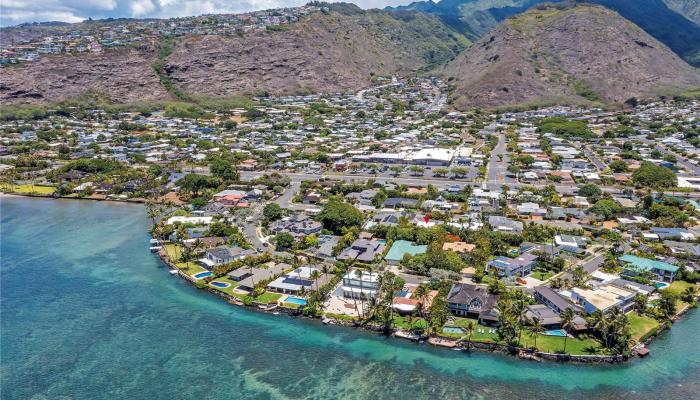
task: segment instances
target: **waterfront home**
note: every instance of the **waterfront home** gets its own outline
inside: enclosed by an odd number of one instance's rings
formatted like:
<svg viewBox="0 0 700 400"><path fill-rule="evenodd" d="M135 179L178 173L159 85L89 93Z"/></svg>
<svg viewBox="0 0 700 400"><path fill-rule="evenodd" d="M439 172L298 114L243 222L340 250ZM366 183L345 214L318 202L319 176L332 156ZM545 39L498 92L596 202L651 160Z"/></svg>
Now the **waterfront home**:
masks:
<svg viewBox="0 0 700 400"><path fill-rule="evenodd" d="M450 312L458 316L475 317L483 324L492 324L498 320L498 313L495 308L498 301L499 296L488 293L487 289L481 286L469 284L453 284L446 298Z"/></svg>
<svg viewBox="0 0 700 400"><path fill-rule="evenodd" d="M644 272L650 272L658 280L668 282L672 282L679 268L679 267L668 263L656 260L639 257L628 254L619 258L624 264L624 270L623 275L632 276L632 277Z"/></svg>
<svg viewBox="0 0 700 400"><path fill-rule="evenodd" d="M209 216L194 216L190 217L186 216L175 216L168 218L167 223L169 225L176 223L202 225L207 225L212 223L213 217Z"/></svg>
<svg viewBox="0 0 700 400"><path fill-rule="evenodd" d="M203 265L210 268L214 266L232 262L255 254L255 251L251 249L247 250L236 246L230 247L218 247L206 250L204 258L199 260Z"/></svg>
<svg viewBox="0 0 700 400"><path fill-rule="evenodd" d="M623 288L612 285L602 285L587 289L576 287L571 290L571 298L583 307L586 313L590 314L596 311L600 311L605 313L614 308L618 307L625 312L629 310L633 305L633 299L637 293L636 291Z"/></svg>
<svg viewBox="0 0 700 400"><path fill-rule="evenodd" d="M533 296L535 300L560 314L567 309L572 309L576 312L580 312L581 308L573 304L565 297L561 295L551 288L547 286L541 285L534 288Z"/></svg>
<svg viewBox="0 0 700 400"><path fill-rule="evenodd" d="M347 272L342 279L341 287L344 297L356 299L367 299L376 297L379 290L379 273L368 271L355 268Z"/></svg>
<svg viewBox="0 0 700 400"><path fill-rule="evenodd" d="M403 288L395 293L392 300L392 308L400 314L405 315L412 314L420 308L424 310L430 309L433 299L440 293L436 290L431 290L426 294L424 298L418 298L415 296L415 292L419 285L415 284L406 284Z"/></svg>
<svg viewBox="0 0 700 400"><path fill-rule="evenodd" d="M302 290L306 291L315 290L322 286L330 280L330 276L328 274L320 275L320 272L317 268L309 266L301 266L286 274L279 277L267 285L267 289L271 291L288 294L297 294ZM319 272L319 278L313 279L314 272Z"/></svg>
<svg viewBox="0 0 700 400"><path fill-rule="evenodd" d="M359 238L352 243L351 246L343 250L337 257L338 260L356 260L362 262L369 263L373 261L376 256L383 254L385 247L385 242L380 240Z"/></svg>
<svg viewBox="0 0 700 400"><path fill-rule="evenodd" d="M427 245L416 245L409 241L401 240L397 240L393 242L392 246L386 254L385 259L389 265L399 265L405 255L415 256L419 254L424 254L427 250Z"/></svg>
<svg viewBox="0 0 700 400"><path fill-rule="evenodd" d="M253 290L258 283L274 278L274 277L283 273L292 267L290 264L282 263L269 262L262 267L248 268L243 267L229 272L228 275L232 280L240 282L238 288L249 291Z"/></svg>
<svg viewBox="0 0 700 400"><path fill-rule="evenodd" d="M548 329L554 329L560 327L561 318L559 313L554 310L543 304L533 304L526 307L525 317L530 320L537 318L542 326Z"/></svg>
<svg viewBox="0 0 700 400"><path fill-rule="evenodd" d="M515 258L511 258L502 256L497 257L493 260L487 263L486 270L489 271L492 267L497 270L499 275L507 277L520 276L525 276L531 273L535 266L535 263L538 258L537 255L530 253L524 253Z"/></svg>

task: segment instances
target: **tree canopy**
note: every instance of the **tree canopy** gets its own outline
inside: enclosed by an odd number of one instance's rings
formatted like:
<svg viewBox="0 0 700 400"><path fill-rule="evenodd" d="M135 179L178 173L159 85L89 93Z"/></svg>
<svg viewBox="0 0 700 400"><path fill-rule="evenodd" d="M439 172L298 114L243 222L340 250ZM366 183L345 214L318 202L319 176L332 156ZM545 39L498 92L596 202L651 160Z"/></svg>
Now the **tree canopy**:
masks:
<svg viewBox="0 0 700 400"><path fill-rule="evenodd" d="M344 229L361 226L364 220L363 213L350 204L336 200L332 200L325 205L318 217L319 221L325 226L323 227L337 234L342 234Z"/></svg>
<svg viewBox="0 0 700 400"><path fill-rule="evenodd" d="M633 181L636 185L648 188L657 189L667 189L677 187L677 177L673 171L668 168L656 165L650 162L646 161L641 164L640 168L633 173L632 176Z"/></svg>

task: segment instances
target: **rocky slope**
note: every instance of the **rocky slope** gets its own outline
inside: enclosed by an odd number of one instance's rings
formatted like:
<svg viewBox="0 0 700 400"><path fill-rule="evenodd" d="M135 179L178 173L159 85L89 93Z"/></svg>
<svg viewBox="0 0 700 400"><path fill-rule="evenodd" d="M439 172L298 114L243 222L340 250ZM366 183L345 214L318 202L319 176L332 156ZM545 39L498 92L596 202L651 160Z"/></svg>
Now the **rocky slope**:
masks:
<svg viewBox="0 0 700 400"><path fill-rule="evenodd" d="M160 79L151 67L156 58L156 46L145 46L139 48L125 47L99 54L84 54L79 56L63 55L44 57L26 67L8 67L0 70L0 103L6 104L13 103L24 104L53 103L64 100L78 98L85 95L96 96L115 103L129 103L172 98L160 83Z"/></svg>
<svg viewBox="0 0 700 400"><path fill-rule="evenodd" d="M372 75L404 74L421 70L448 61L469 44L462 37L449 29L436 18L416 13L393 15L378 11L361 12L358 8L355 13L334 11L329 14L316 13L302 23L293 25L285 32L263 32L238 38L210 36L189 38L177 44L172 54L166 61L165 70L175 85L185 92L196 95L219 96L266 91L273 94L285 94L315 91L329 92L366 87Z"/></svg>
<svg viewBox="0 0 700 400"><path fill-rule="evenodd" d="M172 83L171 92L190 97L205 96L227 96L265 92L272 94L293 94L311 92L332 92L357 89L368 86L373 75L407 74L421 71L447 62L470 44L465 38L433 16L414 12L389 13L382 11L363 11L352 4L331 5L328 13L315 13L284 29L249 33L239 36L190 36L176 39L166 57L158 57L159 46L153 45L148 48L110 51L98 56L76 56L44 57L38 62L25 67L3 69L0 75L0 101L14 103L53 102L75 97L88 90L120 103L170 98L153 67L157 62L164 81Z"/></svg>
<svg viewBox="0 0 700 400"><path fill-rule="evenodd" d="M622 102L631 97L651 96L700 86L700 76L697 71L682 60L661 43L615 12L599 6L581 5L573 7L539 7L507 20L495 28L445 67L444 72L455 88L454 101L456 106L464 109L472 107L497 107L506 105L563 102Z"/></svg>

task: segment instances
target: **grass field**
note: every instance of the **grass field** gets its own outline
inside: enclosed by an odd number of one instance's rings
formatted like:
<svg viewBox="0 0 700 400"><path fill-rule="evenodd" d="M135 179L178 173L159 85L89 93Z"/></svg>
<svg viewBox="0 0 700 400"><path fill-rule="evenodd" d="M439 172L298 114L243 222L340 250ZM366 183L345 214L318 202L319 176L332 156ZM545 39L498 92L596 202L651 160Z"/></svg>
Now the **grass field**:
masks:
<svg viewBox="0 0 700 400"><path fill-rule="evenodd" d="M427 323L424 319L419 317L414 317L410 323L408 318L398 315L393 315L393 324L395 328L404 330L417 329L423 329L427 328Z"/></svg>
<svg viewBox="0 0 700 400"><path fill-rule="evenodd" d="M49 195L55 192L56 188L52 186L28 185L14 185L0 184L0 190L17 193L28 194L34 194Z"/></svg>
<svg viewBox="0 0 700 400"><path fill-rule="evenodd" d="M270 292L266 292L256 298L255 301L260 302L258 303L268 304L276 302L282 297L282 295L277 293Z"/></svg>
<svg viewBox="0 0 700 400"><path fill-rule="evenodd" d="M672 282L671 285L664 289L662 290L667 291L673 293L674 295L681 296L688 287L694 286L694 284L692 283L677 280L677 281Z"/></svg>
<svg viewBox="0 0 700 400"><path fill-rule="evenodd" d="M639 316L636 312L632 312L627 315L630 322L630 328L633 341L638 341L650 332L658 328L660 324L658 321L652 318L645 315Z"/></svg>
<svg viewBox="0 0 700 400"><path fill-rule="evenodd" d="M554 272L535 271L530 275L531 277L539 280L544 281L548 279L553 276L554 276Z"/></svg>

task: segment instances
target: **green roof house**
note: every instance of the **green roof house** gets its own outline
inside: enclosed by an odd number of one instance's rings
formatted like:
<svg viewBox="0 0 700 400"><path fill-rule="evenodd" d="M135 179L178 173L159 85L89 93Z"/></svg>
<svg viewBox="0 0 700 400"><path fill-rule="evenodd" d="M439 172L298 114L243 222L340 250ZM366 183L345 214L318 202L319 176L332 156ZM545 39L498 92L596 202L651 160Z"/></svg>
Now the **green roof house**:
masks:
<svg viewBox="0 0 700 400"><path fill-rule="evenodd" d="M642 272L650 272L655 275L658 280L663 281L672 282L679 268L678 266L656 260L639 257L628 254L619 258L625 265L624 275L634 276Z"/></svg>
<svg viewBox="0 0 700 400"><path fill-rule="evenodd" d="M427 245L416 245L409 241L401 240L395 241L385 257L388 264L393 265L398 265L401 261L406 253L412 256L425 253L427 250Z"/></svg>

